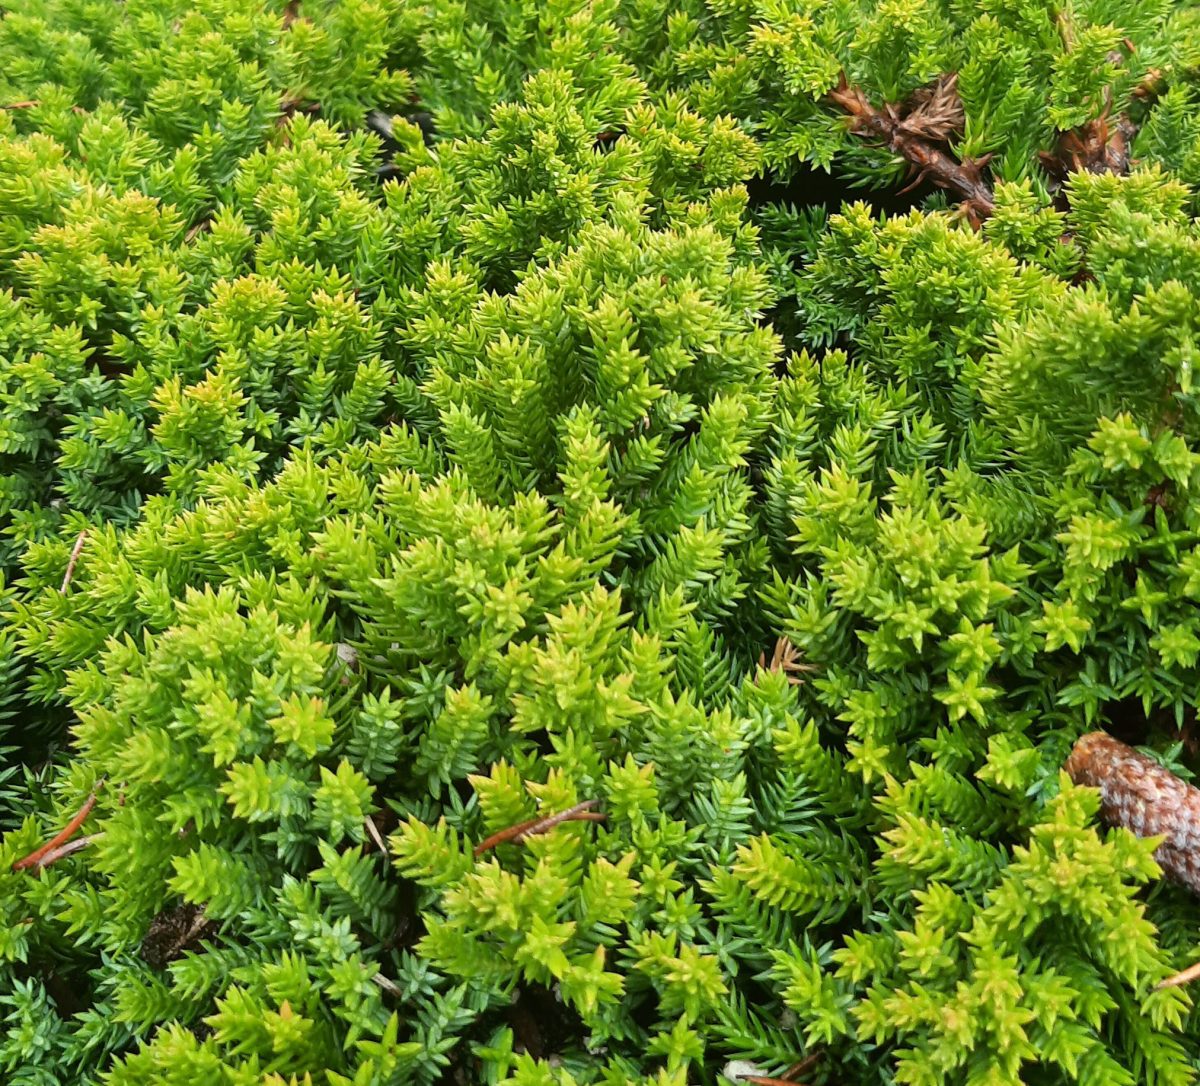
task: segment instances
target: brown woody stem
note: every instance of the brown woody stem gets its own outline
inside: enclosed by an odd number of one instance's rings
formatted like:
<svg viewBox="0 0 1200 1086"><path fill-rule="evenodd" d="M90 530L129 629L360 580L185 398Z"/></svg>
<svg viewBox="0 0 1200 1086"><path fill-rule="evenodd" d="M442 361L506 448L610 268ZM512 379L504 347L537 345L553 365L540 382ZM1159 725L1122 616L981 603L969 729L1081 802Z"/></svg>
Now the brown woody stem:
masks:
<svg viewBox="0 0 1200 1086"><path fill-rule="evenodd" d="M942 141L921 135L912 125L900 120L898 111L893 105L879 109L872 105L860 88L850 84L843 71L836 86L827 97L847 113L851 120L852 131L862 136L879 140L890 150L905 160L918 175L926 177L936 185L958 197L968 221L976 228L990 215L994 207L993 190L981 174L987 159L959 161L937 144Z"/></svg>
<svg viewBox="0 0 1200 1086"><path fill-rule="evenodd" d="M1173 987L1177 987L1186 984L1200 976L1200 961L1155 985L1155 991Z"/></svg>
<svg viewBox="0 0 1200 1086"><path fill-rule="evenodd" d="M13 864L12 870L22 870L27 868L45 866L49 855L61 849L79 829L94 807L102 782L101 782L63 829L44 845Z"/></svg>
<svg viewBox="0 0 1200 1086"><path fill-rule="evenodd" d="M560 824L571 821L601 822L607 816L590 810L598 804L598 800L587 800L559 813L527 821L504 829L488 837L474 848L474 855L479 856L502 843L508 842L519 843L527 837L544 833Z"/></svg>
<svg viewBox="0 0 1200 1086"><path fill-rule="evenodd" d="M71 553L69 559L60 589L60 593L65 593L72 579L75 569L88 535L87 529L82 529L78 535Z"/></svg>
<svg viewBox="0 0 1200 1086"><path fill-rule="evenodd" d="M44 868L67 856L86 848L95 841L104 837L104 832L100 831L68 842L48 852L35 865L40 868Z"/></svg>

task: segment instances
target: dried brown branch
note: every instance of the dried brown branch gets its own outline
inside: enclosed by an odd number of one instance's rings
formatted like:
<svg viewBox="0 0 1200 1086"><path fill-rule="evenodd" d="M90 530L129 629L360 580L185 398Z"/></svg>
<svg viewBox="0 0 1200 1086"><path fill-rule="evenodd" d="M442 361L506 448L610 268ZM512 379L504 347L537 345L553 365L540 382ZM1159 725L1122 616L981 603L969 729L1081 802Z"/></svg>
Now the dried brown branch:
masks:
<svg viewBox="0 0 1200 1086"><path fill-rule="evenodd" d="M100 780L93 791L63 829L41 847L13 864L11 869L18 870L44 866L44 861L49 854L59 849L69 841L80 828L95 805L98 793L104 783Z"/></svg>
<svg viewBox="0 0 1200 1086"><path fill-rule="evenodd" d="M388 850L378 828L370 815L365 817L365 825L369 835L382 854L387 855Z"/></svg>
<svg viewBox="0 0 1200 1086"><path fill-rule="evenodd" d="M279 109L284 116L280 121L284 121L295 113L299 112L311 115L318 113L320 109L319 103L313 103L297 97L287 97L281 100Z"/></svg>
<svg viewBox="0 0 1200 1086"><path fill-rule="evenodd" d="M817 1050L791 1066L780 1077L775 1077L752 1074L742 1074L738 1076L741 1081L752 1083L756 1086L804 1086L797 1080L797 1076L813 1068L823 1055L823 1050Z"/></svg>
<svg viewBox="0 0 1200 1086"><path fill-rule="evenodd" d="M993 191L982 172L991 156L959 161L948 151L948 142L961 131L964 118L963 107L957 91L955 74L942 76L932 88L926 88L902 104L887 104L880 109L873 106L860 88L849 83L844 73L840 73L838 86L828 93L828 99L846 112L851 121L851 130L860 136L877 140L908 163L915 176L914 185L926 179L959 199L962 213L976 229L992 212L994 205Z"/></svg>
<svg viewBox="0 0 1200 1086"><path fill-rule="evenodd" d="M1121 114L1111 123L1108 107L1100 116L1078 127L1059 134L1055 147L1052 152L1039 152L1039 159L1045 171L1058 186L1064 185L1072 172L1127 174L1131 166L1130 148L1137 129L1127 114Z"/></svg>
<svg viewBox="0 0 1200 1086"><path fill-rule="evenodd" d="M69 559L60 588L60 593L65 593L70 584L79 558L88 535L87 529L82 529L78 535L71 553Z"/></svg>
<svg viewBox="0 0 1200 1086"><path fill-rule="evenodd" d="M387 992L393 996L397 996L401 995L401 989L392 980L379 973L373 975L372 979L383 991Z"/></svg>
<svg viewBox="0 0 1200 1086"><path fill-rule="evenodd" d="M897 112L897 130L918 139L941 143L948 143L963 132L965 125L965 111L957 89L957 72L940 78L932 87L921 88L911 96L906 106L907 114L901 118Z"/></svg>
<svg viewBox="0 0 1200 1086"><path fill-rule="evenodd" d="M100 831L68 842L48 852L37 861L36 866L40 868L48 867L56 861L81 850L87 847L97 840L104 838L104 832Z"/></svg>
<svg viewBox="0 0 1200 1086"><path fill-rule="evenodd" d="M606 815L590 810L598 804L599 800L587 800L556 814L527 821L504 829L490 836L474 848L474 855L477 857L504 842L519 843L528 837L544 833L562 823L573 821L599 822L605 820Z"/></svg>
<svg viewBox="0 0 1200 1086"><path fill-rule="evenodd" d="M1075 745L1063 768L1075 783L1097 788L1100 793L1102 818L1110 825L1126 828L1139 837L1164 837L1154 856L1165 874L1200 894L1200 852L1191 846L1200 835L1200 789L1187 783L1153 760L1103 732L1092 732L1082 737Z"/></svg>
<svg viewBox="0 0 1200 1086"><path fill-rule="evenodd" d="M793 1079L798 1075L803 1073L809 1070L817 1064L824 1055L824 1049L816 1049L807 1056L791 1066L784 1074L784 1079Z"/></svg>
<svg viewBox="0 0 1200 1086"><path fill-rule="evenodd" d="M41 104L39 100L25 100L18 102L0 105L0 110L22 110L36 107Z"/></svg>
<svg viewBox="0 0 1200 1086"><path fill-rule="evenodd" d="M816 665L801 663L801 654L786 636L780 636L776 641L770 661L766 660L765 653L761 653L758 662L759 667L774 672L784 671L790 684L799 686L803 681L798 675L818 670Z"/></svg>
<svg viewBox="0 0 1200 1086"><path fill-rule="evenodd" d="M1181 986L1190 982L1200 976L1200 961L1155 985L1155 990L1160 990L1168 988Z"/></svg>
<svg viewBox="0 0 1200 1086"><path fill-rule="evenodd" d="M1139 101L1151 102L1157 99L1166 89L1167 83L1163 73L1160 68L1150 68L1132 92L1132 96Z"/></svg>
<svg viewBox="0 0 1200 1086"><path fill-rule="evenodd" d="M211 229L212 224L212 220L206 218L195 224L189 229L185 237L185 243L190 244L201 232L205 232Z"/></svg>

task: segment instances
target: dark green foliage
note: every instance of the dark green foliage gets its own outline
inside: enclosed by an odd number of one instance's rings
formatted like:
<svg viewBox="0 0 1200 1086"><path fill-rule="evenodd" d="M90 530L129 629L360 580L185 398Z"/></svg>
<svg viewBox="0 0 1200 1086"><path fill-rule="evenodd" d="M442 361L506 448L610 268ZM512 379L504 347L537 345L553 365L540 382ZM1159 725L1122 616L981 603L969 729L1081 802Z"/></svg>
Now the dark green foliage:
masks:
<svg viewBox="0 0 1200 1086"><path fill-rule="evenodd" d="M1154 987L1197 954L1194 901L1159 881L1152 843L1096 825L1097 798L1058 773L1073 739L1093 726L1121 733L1189 775L1200 682L1200 412L1193 375L1200 293L1194 13L1169 4L789 4L651 0L535 4L384 0L262 5L24 0L0 15L0 453L4 584L0 608L0 1076L12 1083L605 1086L737 1083L748 1075L879 1086L1184 1086L1200 1064L1200 1033L1187 990ZM956 71L964 116L944 147L959 163L988 154L989 213L977 232L941 196L904 216L765 203L753 178L815 163L878 187L896 183L904 163L849 128L828 95L842 71L878 107ZM1061 187L1037 156L1099 121L1109 102L1135 126L1136 169L1075 171ZM95 796L72 847L41 868L14 869Z"/></svg>

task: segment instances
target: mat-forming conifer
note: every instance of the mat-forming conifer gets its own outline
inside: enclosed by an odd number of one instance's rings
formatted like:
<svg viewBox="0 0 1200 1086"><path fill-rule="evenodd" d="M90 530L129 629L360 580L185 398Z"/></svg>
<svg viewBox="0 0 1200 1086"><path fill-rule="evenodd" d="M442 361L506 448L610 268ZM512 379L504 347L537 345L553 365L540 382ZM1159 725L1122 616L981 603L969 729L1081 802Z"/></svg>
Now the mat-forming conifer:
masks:
<svg viewBox="0 0 1200 1086"><path fill-rule="evenodd" d="M7 0L0 24L0 1077L16 1086L619 1086L737 1086L1185 1086L1200 1068L1200 1020L1178 971L1200 958L1197 898L1177 878L1197 756L1200 650L1200 18L1172 0L821 0Z"/></svg>

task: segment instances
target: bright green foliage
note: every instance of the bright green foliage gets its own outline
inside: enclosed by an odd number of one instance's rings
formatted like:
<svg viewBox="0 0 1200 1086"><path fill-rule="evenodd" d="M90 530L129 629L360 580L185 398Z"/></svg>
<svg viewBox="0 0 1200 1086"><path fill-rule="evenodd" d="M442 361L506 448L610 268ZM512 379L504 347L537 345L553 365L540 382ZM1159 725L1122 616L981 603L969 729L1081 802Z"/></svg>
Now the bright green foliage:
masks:
<svg viewBox="0 0 1200 1086"><path fill-rule="evenodd" d="M805 1081L879 1086L1184 1086L1200 1065L1200 1032L1188 990L1153 988L1198 953L1194 900L1159 881L1151 843L1097 825L1097 797L1059 774L1072 741L1096 726L1136 739L1185 776L1200 687L1200 408L1193 374L1200 303L1195 15L1168 3L790 4L686 0L514 3L301 0L300 5L22 0L0 15L0 249L0 614L0 1078L24 1086L60 1084L717 1086L806 1064ZM825 96L843 70L878 105L956 71L966 116L958 156L992 153L993 208L979 232L934 202L902 216L774 203L753 178L814 162L880 186L898 179L898 161L848 130ZM1035 153L1100 115L1109 98L1139 126L1131 175L1080 173L1051 193ZM73 847L41 869L12 870L95 796Z"/></svg>
<svg viewBox="0 0 1200 1086"><path fill-rule="evenodd" d="M990 170L998 180L1044 184L1036 152L1051 150L1057 133L1091 122L1111 102L1119 113L1130 101L1140 115L1148 110L1132 91L1153 72L1170 79L1189 72L1197 59L1193 16L1166 0L1137 4L1108 0L1055 4L1032 0L976 5L934 0L812 0L727 2L723 0L628 0L624 7L629 33L629 53L650 83L682 93L705 117L733 114L761 139L766 163L786 177L801 160L874 185L903 177L904 161L878 145L850 135L843 112L824 98L844 72L875 107L903 102L943 73L957 73L965 120L950 144L962 160L994 155ZM1179 154L1180 145L1171 140L1169 154Z"/></svg>

